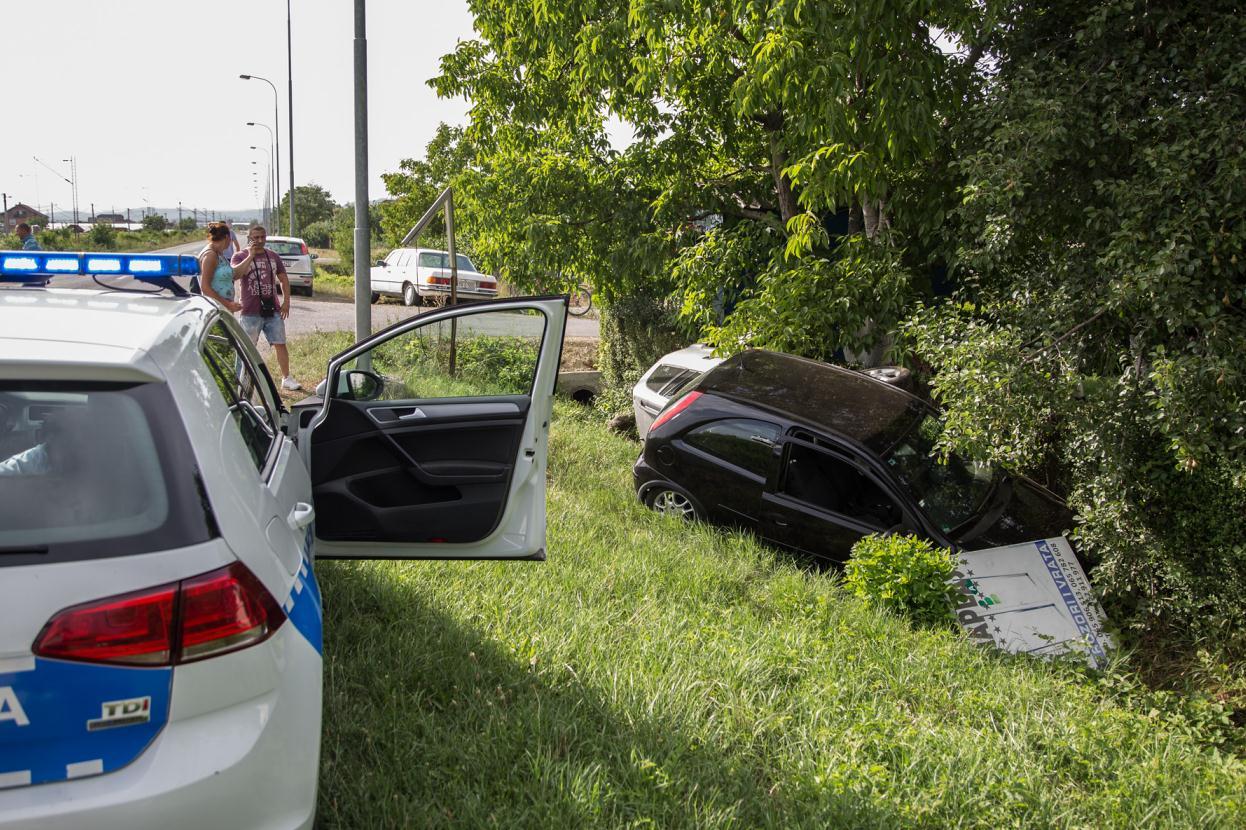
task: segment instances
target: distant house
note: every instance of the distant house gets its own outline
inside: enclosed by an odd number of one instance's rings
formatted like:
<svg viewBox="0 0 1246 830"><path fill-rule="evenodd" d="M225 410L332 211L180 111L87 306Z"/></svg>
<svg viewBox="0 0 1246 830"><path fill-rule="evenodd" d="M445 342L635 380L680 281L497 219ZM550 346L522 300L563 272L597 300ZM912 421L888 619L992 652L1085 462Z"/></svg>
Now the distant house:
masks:
<svg viewBox="0 0 1246 830"><path fill-rule="evenodd" d="M12 233L18 224L24 222L31 225L38 225L46 227L48 223L48 217L34 208L20 202L15 204L2 214L4 233Z"/></svg>
<svg viewBox="0 0 1246 830"><path fill-rule="evenodd" d="M91 224L107 223L111 225L123 224L127 222L124 215L115 213L105 213L103 214L98 214L90 220Z"/></svg>

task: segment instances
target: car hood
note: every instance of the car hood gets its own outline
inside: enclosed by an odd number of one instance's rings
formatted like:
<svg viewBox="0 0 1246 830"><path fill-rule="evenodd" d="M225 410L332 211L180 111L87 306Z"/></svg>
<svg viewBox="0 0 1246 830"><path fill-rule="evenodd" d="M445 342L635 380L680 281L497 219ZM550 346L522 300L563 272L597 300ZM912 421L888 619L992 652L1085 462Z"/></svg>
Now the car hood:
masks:
<svg viewBox="0 0 1246 830"><path fill-rule="evenodd" d="M1030 479L1018 476L1008 476L1002 480L990 505L978 518L955 534L957 543L968 550L975 550L1061 536L1072 528L1074 514L1058 496Z"/></svg>

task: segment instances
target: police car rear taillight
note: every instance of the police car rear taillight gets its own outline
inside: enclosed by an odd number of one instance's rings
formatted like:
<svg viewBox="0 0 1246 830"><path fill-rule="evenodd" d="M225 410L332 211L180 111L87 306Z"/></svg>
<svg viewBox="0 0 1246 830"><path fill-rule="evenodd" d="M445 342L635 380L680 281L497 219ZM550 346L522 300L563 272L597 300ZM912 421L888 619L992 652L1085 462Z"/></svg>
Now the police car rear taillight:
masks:
<svg viewBox="0 0 1246 830"><path fill-rule="evenodd" d="M36 640L33 650L37 656L62 659L133 665L168 665L172 651L173 615L178 585L174 583L150 589L75 606L61 612L50 620Z"/></svg>
<svg viewBox="0 0 1246 830"><path fill-rule="evenodd" d="M250 646L262 641L278 628L285 617L278 604L253 574L240 562L227 567L183 582L181 590L180 627L181 634L180 663L197 660Z"/></svg>
<svg viewBox="0 0 1246 830"><path fill-rule="evenodd" d="M243 564L236 562L228 566L184 581L71 607L57 614L47 623L32 648L36 656L78 661L141 666L172 665L204 659L254 645L268 638L286 618L271 594Z"/></svg>

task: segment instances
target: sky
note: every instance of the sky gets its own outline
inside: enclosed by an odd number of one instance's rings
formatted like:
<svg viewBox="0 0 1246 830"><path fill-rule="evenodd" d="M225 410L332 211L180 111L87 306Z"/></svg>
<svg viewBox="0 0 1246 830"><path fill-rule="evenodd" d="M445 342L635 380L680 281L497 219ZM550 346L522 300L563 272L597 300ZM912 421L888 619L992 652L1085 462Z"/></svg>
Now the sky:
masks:
<svg viewBox="0 0 1246 830"><path fill-rule="evenodd" d="M267 181L269 134L262 128L244 126L249 120L273 125L274 91L262 81L238 79L244 73L270 78L278 89L281 188L289 185L286 32L286 3L281 0L113 0L43 0L4 7L4 47L0 52L5 117L0 117L0 192L44 210L54 201L58 214L71 204L70 165L62 159L77 158L80 212L142 211L144 207L226 210L258 208L252 171ZM437 73L440 57L474 35L467 0L368 0L370 195L373 200L386 194L379 174L396 170L402 158L421 157L439 122L464 124L468 105L464 100L441 100L425 82ZM294 183L323 185L340 204L354 199L353 86L353 0L292 0ZM61 173L60 177L35 161L36 157Z"/></svg>

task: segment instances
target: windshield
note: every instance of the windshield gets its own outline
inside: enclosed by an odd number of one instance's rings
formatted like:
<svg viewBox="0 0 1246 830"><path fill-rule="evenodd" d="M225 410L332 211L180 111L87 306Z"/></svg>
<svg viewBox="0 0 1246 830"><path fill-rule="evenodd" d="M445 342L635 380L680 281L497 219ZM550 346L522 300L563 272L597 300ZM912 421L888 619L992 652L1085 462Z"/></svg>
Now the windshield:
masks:
<svg viewBox="0 0 1246 830"><path fill-rule="evenodd" d="M302 254L300 243L291 241L282 241L270 240L265 244L268 249L281 256L298 256Z"/></svg>
<svg viewBox="0 0 1246 830"><path fill-rule="evenodd" d="M421 253L419 259L419 266L427 268L449 268L449 255L445 252L426 252ZM477 270L473 263L464 255L456 253L457 270L474 272Z"/></svg>
<svg viewBox="0 0 1246 830"><path fill-rule="evenodd" d="M135 554L194 544L211 538L203 503L194 478L189 448L166 389L161 384L127 384L34 381L17 383L0 382L0 566Z"/></svg>
<svg viewBox="0 0 1246 830"><path fill-rule="evenodd" d="M988 464L967 461L953 454L941 461L935 448L943 429L943 422L932 414L920 420L892 449L886 461L928 515L945 533L965 523L977 513L988 494L998 472Z"/></svg>

